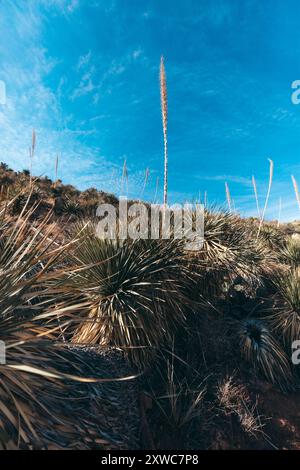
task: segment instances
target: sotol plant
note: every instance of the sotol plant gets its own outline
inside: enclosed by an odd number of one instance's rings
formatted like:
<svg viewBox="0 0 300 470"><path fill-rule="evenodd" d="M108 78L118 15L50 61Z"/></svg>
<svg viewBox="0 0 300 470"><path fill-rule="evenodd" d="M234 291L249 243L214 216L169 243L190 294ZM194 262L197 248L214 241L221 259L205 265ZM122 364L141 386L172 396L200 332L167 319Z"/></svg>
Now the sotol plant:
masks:
<svg viewBox="0 0 300 470"><path fill-rule="evenodd" d="M249 227L236 215L215 210L216 211L205 211L204 220L204 232L205 234L203 247L200 251L190 256L190 268L195 278L195 273L200 274L196 280L198 284L198 292L202 291L205 296L210 294L214 297L221 295L223 286L225 281L232 281L236 276L240 276L245 280L252 285L257 285L261 283L261 278L264 273L271 269L272 265L272 260L267 250L260 240L256 241L249 230Z"/></svg>
<svg viewBox="0 0 300 470"><path fill-rule="evenodd" d="M184 298L183 287L185 278L181 245L178 241L158 240L144 240L128 241L101 239L96 236L91 229L85 229L81 240L74 252L73 258L77 267L69 272L61 284L60 291L64 299L64 306L70 311L83 313L82 322L73 336L73 342L108 345L122 348L136 364L143 368L148 365L158 348L172 337L172 330L184 320L183 307L188 300Z"/></svg>
<svg viewBox="0 0 300 470"><path fill-rule="evenodd" d="M293 237L290 237L287 241L284 247L281 251L282 261L286 263L288 263L294 268L300 267L300 238L297 236Z"/></svg>
<svg viewBox="0 0 300 470"><path fill-rule="evenodd" d="M291 371L288 359L285 353L278 342L272 334L270 330L261 320L253 319L246 319L241 324L239 331L241 353L244 359L253 367L256 372L260 373L270 382L278 385L281 389L285 390L290 386L292 379Z"/></svg>
<svg viewBox="0 0 300 470"><path fill-rule="evenodd" d="M28 223L34 209L24 209L18 218L12 219L8 214L6 204L0 208L0 339L6 350L6 358L0 365L0 449L37 449L69 448L82 449L110 447L117 447L116 437L111 429L112 442L108 443L110 439L109 433L102 433L103 426L95 416L100 415L102 406L99 400L95 400L94 409L88 406L86 396L97 396L101 379L88 379L95 376L90 358L84 359L81 351L68 348L51 340L59 329L55 307L56 298L49 300L46 284L49 275L56 276L59 270L52 272L58 262L65 261L62 257L66 247L59 247L50 237L48 224L49 216L37 223Z"/></svg>
<svg viewBox="0 0 300 470"><path fill-rule="evenodd" d="M272 318L275 326L283 336L285 343L290 347L293 341L300 339L300 269L297 267L277 276L274 281L275 288L277 289L276 300L277 298L277 308Z"/></svg>

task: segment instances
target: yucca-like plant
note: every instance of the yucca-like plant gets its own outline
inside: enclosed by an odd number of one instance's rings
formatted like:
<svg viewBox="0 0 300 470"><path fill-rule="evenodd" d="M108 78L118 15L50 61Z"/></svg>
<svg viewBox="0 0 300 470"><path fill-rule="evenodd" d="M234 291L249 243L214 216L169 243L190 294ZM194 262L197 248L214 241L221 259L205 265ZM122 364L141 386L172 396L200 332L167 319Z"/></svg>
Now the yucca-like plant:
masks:
<svg viewBox="0 0 300 470"><path fill-rule="evenodd" d="M35 212L37 208L37 203L41 201L45 195L38 186L32 183L31 188L25 187L25 188L18 184L13 186L10 191L9 196L7 199L9 202L9 212L14 216L18 216L25 209L34 208Z"/></svg>
<svg viewBox="0 0 300 470"><path fill-rule="evenodd" d="M276 296L277 303L275 311L273 314L272 319L276 329L283 335L283 338L288 347L291 347L292 341L300 339L300 268L297 267L275 277L274 284L277 291Z"/></svg>
<svg viewBox="0 0 300 470"><path fill-rule="evenodd" d="M65 247L60 247L49 238L48 217L36 224L28 223L34 209L27 211L26 207L17 219L9 217L6 205L0 208L0 330L1 352L6 351L6 357L1 356L0 373L0 449L36 449L69 448L79 449L128 447L127 438L123 438L113 427L102 422L99 418L103 406L118 407L118 416L126 403L110 402L111 396L118 397L118 378L122 378L113 369L113 364L109 361L103 371L102 366L106 359L100 360L98 355L60 345L51 340L59 329L53 299L50 307L45 281L52 269L63 255ZM133 432L129 425L128 430L131 441ZM101 388L99 392L99 382L105 382Z"/></svg>
<svg viewBox="0 0 300 470"><path fill-rule="evenodd" d="M81 208L80 204L73 200L69 198L67 198L62 207L62 213L65 215L72 217L78 217L80 216L82 211Z"/></svg>
<svg viewBox="0 0 300 470"><path fill-rule="evenodd" d="M75 312L82 312L84 319L72 338L74 343L100 344L122 348L136 364L143 368L147 366L161 345L170 339L173 329L184 320L184 308L187 301L184 297L183 288L185 281L181 243L177 241L161 240L141 240L129 241L100 239L89 229L84 229L81 240L74 252L75 269L71 270L61 282L60 290L64 303L63 309Z"/></svg>
<svg viewBox="0 0 300 470"><path fill-rule="evenodd" d="M274 226L267 224L263 224L260 230L260 240L265 244L267 248L277 251L283 248L284 244L284 236L280 229L279 229L275 226Z"/></svg>
<svg viewBox="0 0 300 470"><path fill-rule="evenodd" d="M272 334L269 328L260 320L252 319L245 319L241 324L239 331L240 345L242 357L252 366L257 373L261 373L270 383L278 385L281 389L286 390L290 386L292 379L291 368L287 357L285 353L278 342Z"/></svg>
<svg viewBox="0 0 300 470"><path fill-rule="evenodd" d="M246 224L236 215L221 211L212 210L210 211L205 211L204 220L204 241L202 249L190 256L190 268L194 274L198 273L198 281L199 292L203 291L204 296L215 297L221 295L224 287L224 282L230 282L238 276L240 276L250 284L254 286L260 284L262 275L266 272L271 270L273 265L272 256L261 241L253 237Z"/></svg>
<svg viewBox="0 0 300 470"><path fill-rule="evenodd" d="M281 255L282 261L289 264L294 268L300 267L300 237L296 236L298 237L290 237L287 241L284 247L281 251Z"/></svg>
<svg viewBox="0 0 300 470"><path fill-rule="evenodd" d="M40 325L31 323L36 313L36 301L38 297L38 281L47 266L56 258L51 251L46 235L41 235L46 223L41 223L35 231L28 230L28 219L33 211L23 212L14 223L8 215L6 206L1 208L0 215L0 338L6 349L6 363L0 366L0 407L2 436L9 436L8 442L2 441L2 447L23 447L32 444L34 440L38 441L32 420L30 405L38 404L39 400L33 392L32 386L40 381L36 378L28 378L17 372L18 369L30 368L33 361L39 362L40 355L38 346L27 346L26 341L35 338L34 330L40 331Z"/></svg>

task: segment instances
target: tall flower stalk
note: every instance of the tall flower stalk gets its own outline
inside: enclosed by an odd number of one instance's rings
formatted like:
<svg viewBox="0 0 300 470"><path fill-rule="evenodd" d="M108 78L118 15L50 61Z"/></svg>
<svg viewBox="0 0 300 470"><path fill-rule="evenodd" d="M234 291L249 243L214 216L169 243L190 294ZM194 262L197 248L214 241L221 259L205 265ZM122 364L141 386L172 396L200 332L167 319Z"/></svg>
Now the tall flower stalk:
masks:
<svg viewBox="0 0 300 470"><path fill-rule="evenodd" d="M32 173L33 159L35 151L36 141L36 133L34 129L33 128L32 135L32 140L31 147L29 147L30 166L30 188L32 184Z"/></svg>
<svg viewBox="0 0 300 470"><path fill-rule="evenodd" d="M166 71L165 73L164 59L165 58L161 57L160 68L160 85L161 101L162 123L163 127L164 147L164 205L167 205L168 194L168 146L167 133L168 115L167 94Z"/></svg>
<svg viewBox="0 0 300 470"><path fill-rule="evenodd" d="M282 204L282 199L280 196L279 201L279 207L278 218L277 227L281 226L280 225L281 220Z"/></svg>
<svg viewBox="0 0 300 470"><path fill-rule="evenodd" d="M232 205L230 193L229 187L227 182L225 182L225 188L226 196L228 207L230 214L232 211Z"/></svg>
<svg viewBox="0 0 300 470"><path fill-rule="evenodd" d="M154 197L154 203L157 203L158 190L159 186L159 177L157 177L156 180L155 194Z"/></svg>
<svg viewBox="0 0 300 470"><path fill-rule="evenodd" d="M269 182L268 189L266 197L265 203L261 217L258 232L257 237L259 236L263 222L264 222L265 215L267 208L270 194L272 185L274 170L274 164L272 160L270 159L268 159L270 164L269 175Z"/></svg>
<svg viewBox="0 0 300 470"><path fill-rule="evenodd" d="M58 175L58 169L59 157L57 154L55 162L55 186L57 185Z"/></svg>
<svg viewBox="0 0 300 470"><path fill-rule="evenodd" d="M257 211L258 215L259 220L261 216L260 211L259 203L258 199L258 195L256 181L254 175L252 177L252 183L254 191L255 198L256 202Z"/></svg>
<svg viewBox="0 0 300 470"><path fill-rule="evenodd" d="M150 171L148 167L147 167L145 172L145 176L143 185L140 198L141 200L142 198L147 185L150 173Z"/></svg>
<svg viewBox="0 0 300 470"><path fill-rule="evenodd" d="M122 173L121 190L121 194L125 193L124 192L124 188L126 183L127 197L128 195L128 174L126 158L125 157L124 161Z"/></svg>
<svg viewBox="0 0 300 470"><path fill-rule="evenodd" d="M296 199L300 210L300 198L299 191L296 179L295 178L292 174L291 177L295 193Z"/></svg>

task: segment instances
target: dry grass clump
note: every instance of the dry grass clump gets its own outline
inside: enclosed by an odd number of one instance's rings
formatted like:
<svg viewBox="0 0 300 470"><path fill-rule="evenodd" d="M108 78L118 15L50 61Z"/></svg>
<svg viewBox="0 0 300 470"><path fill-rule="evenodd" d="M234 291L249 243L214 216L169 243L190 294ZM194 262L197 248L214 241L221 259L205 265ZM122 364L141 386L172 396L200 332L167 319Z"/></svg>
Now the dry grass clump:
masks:
<svg viewBox="0 0 300 470"><path fill-rule="evenodd" d="M233 376L229 376L219 383L217 389L217 395L218 403L225 415L231 415L236 416L241 427L245 433L256 438L260 435L264 433L263 429L264 425L262 421L262 418L259 414L257 408L257 402L253 403L244 384L240 384L236 383Z"/></svg>
<svg viewBox="0 0 300 470"><path fill-rule="evenodd" d="M189 385L187 380L176 376L173 360L167 360L167 378L165 386L165 390L163 394L154 396L153 399L156 405L160 410L162 414L164 426L164 431L168 435L163 437L163 442L169 444L176 442L178 448L191 440L195 427L199 426L205 415L205 403L206 385L202 382L193 386Z"/></svg>

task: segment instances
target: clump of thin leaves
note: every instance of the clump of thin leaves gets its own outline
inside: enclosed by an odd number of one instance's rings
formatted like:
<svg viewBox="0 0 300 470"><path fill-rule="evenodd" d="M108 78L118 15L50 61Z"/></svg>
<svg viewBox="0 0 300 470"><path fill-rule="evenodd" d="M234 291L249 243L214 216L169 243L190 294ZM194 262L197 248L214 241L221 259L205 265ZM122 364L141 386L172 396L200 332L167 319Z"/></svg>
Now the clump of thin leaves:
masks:
<svg viewBox="0 0 300 470"><path fill-rule="evenodd" d="M252 366L255 372L263 375L267 381L273 384L277 384L281 389L286 390L290 386L292 379L291 369L288 358L280 345L267 326L261 320L253 319L245 319L241 324L239 331L240 345L242 357Z"/></svg>
<svg viewBox="0 0 300 470"><path fill-rule="evenodd" d="M300 237L290 237L281 251L281 257L283 261L284 262L289 264L294 268L300 267Z"/></svg>
<svg viewBox="0 0 300 470"><path fill-rule="evenodd" d="M80 241L74 251L73 258L76 268L69 271L60 284L58 291L64 300L62 308L74 313L81 312L82 322L73 336L73 342L82 343L108 345L122 348L136 364L143 368L147 366L159 347L170 339L173 331L184 319L184 310L187 300L184 295L185 275L183 265L182 247L181 242L166 240L111 240L99 238L87 227L82 233Z"/></svg>
<svg viewBox="0 0 300 470"><path fill-rule="evenodd" d="M262 242L253 237L247 225L236 215L220 211L212 210L210 211L205 211L204 220L204 241L202 249L194 253L190 258L190 268L193 272L199 274L197 281L200 293L202 291L204 296L215 297L222 295L225 282L231 281L239 275L251 285L258 285L262 282L261 278L264 273L272 270L273 262L273 257Z"/></svg>
<svg viewBox="0 0 300 470"><path fill-rule="evenodd" d="M203 402L206 392L206 388L203 384L195 389L188 387L186 383L178 383L178 379L176 380L174 376L174 369L173 365L169 363L168 366L168 378L166 395L159 397L159 402L168 401L168 407L162 407L163 412L166 413L166 418L169 422L170 427L173 431L178 430L186 429L195 419L199 419L203 411Z"/></svg>
<svg viewBox="0 0 300 470"><path fill-rule="evenodd" d="M277 303L275 312L272 317L273 322L277 330L281 333L286 344L290 347L293 341L300 339L300 269L297 267L275 277L274 282L276 290L276 295Z"/></svg>
<svg viewBox="0 0 300 470"><path fill-rule="evenodd" d="M274 250L282 249L284 245L284 236L281 230L280 230L275 226L273 226L269 224L265 224L261 227L260 232L260 238L266 245L269 249Z"/></svg>
<svg viewBox="0 0 300 470"><path fill-rule="evenodd" d="M45 296L45 280L62 255L66 247L60 247L49 236L48 222L50 214L43 220L34 224L28 222L35 208L26 211L26 206L17 219L12 219L7 212L12 201L0 208L0 341L5 345L6 357L0 365L0 449L36 449L69 448L82 449L111 447L120 447L123 438L112 429L109 434L110 426L105 425L97 418L104 403L115 408L116 402L112 405L109 400L113 393L111 385L107 391L101 387L105 398L100 401L98 382L118 383L118 379L124 379L114 373L111 364L102 371L99 367L96 374L91 364L97 364L97 356L92 358L78 350L72 350L51 340L60 328L54 309L49 307L48 300ZM86 397L95 397L94 402Z"/></svg>
<svg viewBox="0 0 300 470"><path fill-rule="evenodd" d="M165 351L161 357L162 361L157 364L156 373L149 382L150 390L146 393L151 399L153 408L153 412L150 418L151 428L156 430L153 435L155 442L159 448L170 448L169 446L175 446L171 448L185 448L193 443L199 444L199 436L195 435L196 430L202 430L206 427L207 409L207 404L205 400L207 392L206 379L201 377L198 371L194 369L190 363L185 362L182 358L177 355L174 350ZM160 383L159 387L156 385Z"/></svg>
<svg viewBox="0 0 300 470"><path fill-rule="evenodd" d="M63 204L61 211L64 215L72 217L78 217L81 215L82 211L81 207L79 203L67 197Z"/></svg>

